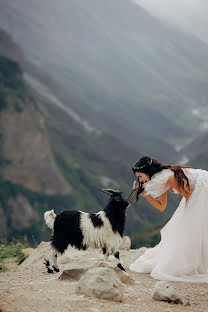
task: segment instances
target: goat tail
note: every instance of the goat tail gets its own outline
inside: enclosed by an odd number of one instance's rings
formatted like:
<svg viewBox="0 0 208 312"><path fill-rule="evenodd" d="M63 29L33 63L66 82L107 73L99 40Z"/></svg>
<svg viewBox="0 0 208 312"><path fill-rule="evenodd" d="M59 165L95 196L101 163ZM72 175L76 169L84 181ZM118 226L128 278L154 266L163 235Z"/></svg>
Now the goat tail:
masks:
<svg viewBox="0 0 208 312"><path fill-rule="evenodd" d="M46 224L49 228L53 229L54 223L56 217L56 213L55 215L54 210L49 210L51 211L46 211L44 214L44 219Z"/></svg>

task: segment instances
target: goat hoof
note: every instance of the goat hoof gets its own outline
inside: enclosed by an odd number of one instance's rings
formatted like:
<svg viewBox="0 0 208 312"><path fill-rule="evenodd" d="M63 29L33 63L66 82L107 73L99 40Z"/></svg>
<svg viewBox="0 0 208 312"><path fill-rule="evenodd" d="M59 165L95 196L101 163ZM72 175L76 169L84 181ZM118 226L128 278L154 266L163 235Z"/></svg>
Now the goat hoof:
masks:
<svg viewBox="0 0 208 312"><path fill-rule="evenodd" d="M52 266L55 272L59 272L59 269L54 266Z"/></svg>
<svg viewBox="0 0 208 312"><path fill-rule="evenodd" d="M44 258L45 262L44 263L47 269L47 272L50 273L54 273L53 269L50 268L50 264L49 260L48 260Z"/></svg>
<svg viewBox="0 0 208 312"><path fill-rule="evenodd" d="M51 274L52 274L54 273L55 272L48 267L47 268L47 272Z"/></svg>
<svg viewBox="0 0 208 312"><path fill-rule="evenodd" d="M117 266L118 268L126 272L126 271L123 266L119 263Z"/></svg>

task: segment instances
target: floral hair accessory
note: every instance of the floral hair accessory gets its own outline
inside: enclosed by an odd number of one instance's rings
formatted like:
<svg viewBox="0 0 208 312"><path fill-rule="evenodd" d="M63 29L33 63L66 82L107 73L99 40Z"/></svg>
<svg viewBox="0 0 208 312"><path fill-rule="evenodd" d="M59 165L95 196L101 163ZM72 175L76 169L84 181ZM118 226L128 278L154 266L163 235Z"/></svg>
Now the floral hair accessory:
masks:
<svg viewBox="0 0 208 312"><path fill-rule="evenodd" d="M152 163L152 158L149 163L139 167L137 166L133 166L132 169L133 171L141 169L146 166L149 165L153 164Z"/></svg>

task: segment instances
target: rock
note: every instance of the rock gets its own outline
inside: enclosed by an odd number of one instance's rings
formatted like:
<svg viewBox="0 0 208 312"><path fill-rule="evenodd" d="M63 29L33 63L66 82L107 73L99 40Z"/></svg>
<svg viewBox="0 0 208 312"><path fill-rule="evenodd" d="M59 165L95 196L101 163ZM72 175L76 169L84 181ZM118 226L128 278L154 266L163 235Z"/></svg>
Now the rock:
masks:
<svg viewBox="0 0 208 312"><path fill-rule="evenodd" d="M31 253L29 257L28 257L21 263L20 267L25 268L45 268L44 264L43 266L44 258L48 259L51 250L50 243L48 242L41 242L35 250Z"/></svg>
<svg viewBox="0 0 208 312"><path fill-rule="evenodd" d="M60 280L77 280L86 272L90 269L93 268L97 267L103 263L99 261L93 261L95 262L89 261L77 261L77 262L70 264L66 265L64 268L63 272L60 274L59 279Z"/></svg>
<svg viewBox="0 0 208 312"><path fill-rule="evenodd" d="M82 260L78 260L72 263L67 263L69 264L63 263L65 264L64 267L65 270L80 269L85 269L87 270L96 266L96 267L99 266L100 263L102 263L102 261L98 261L84 260L86 261Z"/></svg>
<svg viewBox="0 0 208 312"><path fill-rule="evenodd" d="M89 261L78 261L74 263L66 265L65 265L62 273L60 273L59 280L79 280L81 276L89 270L89 269L99 267L106 267L114 270L121 281L122 282L127 285L135 285L135 283L133 279L125 272L116 267L112 267L108 262L108 264L102 261L91 261L87 260Z"/></svg>
<svg viewBox="0 0 208 312"><path fill-rule="evenodd" d="M186 306L190 306L190 301L187 299L183 298L182 302L183 300L183 305Z"/></svg>
<svg viewBox="0 0 208 312"><path fill-rule="evenodd" d="M88 270L86 269L72 269L70 270L63 270L63 271L59 277L58 279L61 280L76 280L80 279L80 278L83 274L84 273Z"/></svg>
<svg viewBox="0 0 208 312"><path fill-rule="evenodd" d="M121 281L122 282L127 285L131 285L131 286L135 285L135 281L125 272L116 267L115 266L114 270Z"/></svg>
<svg viewBox="0 0 208 312"><path fill-rule="evenodd" d="M158 301L166 301L170 303L172 302L178 304L183 304L183 299L182 299L181 295L176 292L173 286L169 283L165 281L158 281L155 285L155 286L152 293L152 299ZM184 301L184 302L187 306L187 302Z"/></svg>
<svg viewBox="0 0 208 312"><path fill-rule="evenodd" d="M25 248L23 249L22 250L23 254L27 257L31 255L34 250L34 248Z"/></svg>
<svg viewBox="0 0 208 312"><path fill-rule="evenodd" d="M98 268L93 268L89 270L82 276L77 284L76 290L79 292L89 296L93 296L98 298L112 300L117 301L121 301L123 297L124 293L124 284L122 283L113 269L105 267L96 267Z"/></svg>
<svg viewBox="0 0 208 312"><path fill-rule="evenodd" d="M99 267L108 267L113 269L114 270L121 281L122 282L125 284L130 285L135 285L135 282L128 274L117 267L111 267L107 264L103 262L99 264Z"/></svg>
<svg viewBox="0 0 208 312"><path fill-rule="evenodd" d="M123 240L119 248L121 250L130 250L131 244L131 240L129 236L123 236L122 240L123 238Z"/></svg>

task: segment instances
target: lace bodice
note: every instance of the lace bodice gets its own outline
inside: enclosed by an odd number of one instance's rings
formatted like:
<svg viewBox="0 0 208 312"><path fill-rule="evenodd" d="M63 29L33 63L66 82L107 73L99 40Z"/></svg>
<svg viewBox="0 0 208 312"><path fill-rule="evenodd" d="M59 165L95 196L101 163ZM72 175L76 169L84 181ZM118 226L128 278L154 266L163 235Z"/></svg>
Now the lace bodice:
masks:
<svg viewBox="0 0 208 312"><path fill-rule="evenodd" d="M153 175L150 181L144 183L144 188L146 192L146 195L150 195L155 198L159 197L161 195L166 192L170 188L166 184L168 180L174 173L171 169L163 169L163 170ZM204 177L204 182L207 186L208 187L208 172L204 170L200 169L186 168L182 168L189 181L191 191L193 191L198 177ZM173 189L174 193L178 194L179 193L177 190Z"/></svg>

